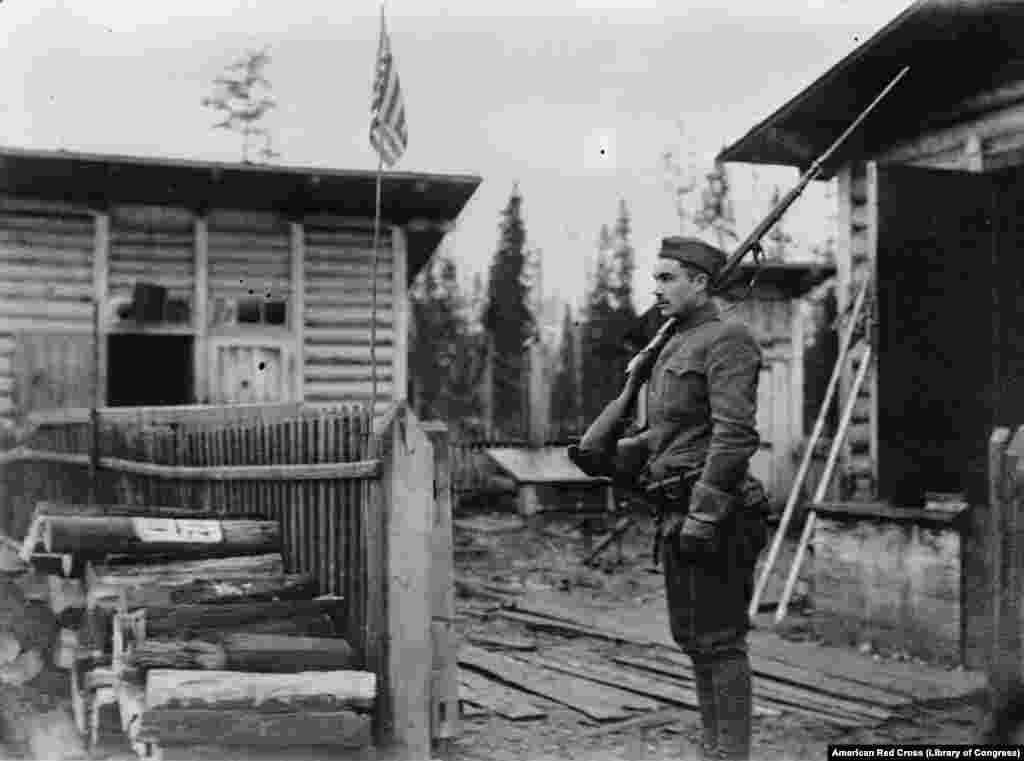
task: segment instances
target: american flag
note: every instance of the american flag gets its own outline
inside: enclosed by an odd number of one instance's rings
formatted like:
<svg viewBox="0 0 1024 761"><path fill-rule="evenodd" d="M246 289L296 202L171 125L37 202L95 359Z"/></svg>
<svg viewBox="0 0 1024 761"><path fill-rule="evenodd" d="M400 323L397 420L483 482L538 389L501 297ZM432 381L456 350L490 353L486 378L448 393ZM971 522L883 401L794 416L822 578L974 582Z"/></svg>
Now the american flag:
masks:
<svg viewBox="0 0 1024 761"><path fill-rule="evenodd" d="M373 94L370 142L385 163L390 167L396 163L406 148L407 138L405 111L398 74L394 64L382 6L381 11L381 26Z"/></svg>

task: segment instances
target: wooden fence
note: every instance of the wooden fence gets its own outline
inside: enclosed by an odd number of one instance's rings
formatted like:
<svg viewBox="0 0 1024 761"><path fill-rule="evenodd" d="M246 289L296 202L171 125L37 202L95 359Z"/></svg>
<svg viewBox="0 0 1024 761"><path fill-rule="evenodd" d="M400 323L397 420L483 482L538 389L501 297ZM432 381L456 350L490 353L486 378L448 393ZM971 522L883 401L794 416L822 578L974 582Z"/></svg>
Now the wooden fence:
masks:
<svg viewBox="0 0 1024 761"><path fill-rule="evenodd" d="M268 409L189 408L177 417L167 411L120 410L113 424L102 413L96 438L89 420L76 413L41 418L12 448L0 453L0 523L7 534L20 540L39 501L176 507L228 515L255 515L279 520L282 529L284 562L289 573L311 573L323 593L343 596L347 638L365 658L364 667L378 674L381 698L375 714L376 737L381 744L405 746L418 757L428 757L431 740L446 739L457 733L457 687L452 629L451 498L447 433L443 426L421 424L403 404L373 426L363 407Z"/></svg>

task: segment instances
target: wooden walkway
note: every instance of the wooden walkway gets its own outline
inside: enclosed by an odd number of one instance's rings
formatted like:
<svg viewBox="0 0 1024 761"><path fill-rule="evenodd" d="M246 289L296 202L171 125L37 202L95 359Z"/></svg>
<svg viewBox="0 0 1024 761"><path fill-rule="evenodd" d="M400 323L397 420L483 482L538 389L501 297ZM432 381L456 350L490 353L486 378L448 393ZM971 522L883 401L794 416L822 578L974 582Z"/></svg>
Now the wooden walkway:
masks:
<svg viewBox="0 0 1024 761"><path fill-rule="evenodd" d="M695 711L697 706L692 668L688 660L671 641L663 603L629 610L588 608L554 592L540 597L510 598L494 608L490 614L518 623L527 629L565 635L565 643L524 652L521 638L503 650L500 637L491 638L486 647L465 642L459 652L461 698L465 717L484 710L512 720L544 720L546 700L566 706L599 726L591 732L615 731L620 727L668 723L677 718L679 709ZM749 639L754 678L755 714L765 716L794 713L841 728L878 726L922 701L961 699L987 686L983 672L957 671L900 661L878 661L848 649L786 640L769 631L753 630Z"/></svg>

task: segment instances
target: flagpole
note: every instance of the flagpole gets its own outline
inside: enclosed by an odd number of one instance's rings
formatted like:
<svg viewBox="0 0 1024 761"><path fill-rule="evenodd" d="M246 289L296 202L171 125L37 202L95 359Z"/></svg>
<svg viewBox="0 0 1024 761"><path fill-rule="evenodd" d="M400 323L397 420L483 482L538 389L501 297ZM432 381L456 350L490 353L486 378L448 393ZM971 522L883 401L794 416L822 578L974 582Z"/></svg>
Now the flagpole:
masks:
<svg viewBox="0 0 1024 761"><path fill-rule="evenodd" d="M371 420L375 418L378 389L378 378L376 352L377 304L378 267L379 256L378 252L381 215L382 183L384 159L380 154L376 176L376 186L371 275L372 280L371 289L370 351L371 375L371 385L370 408Z"/></svg>

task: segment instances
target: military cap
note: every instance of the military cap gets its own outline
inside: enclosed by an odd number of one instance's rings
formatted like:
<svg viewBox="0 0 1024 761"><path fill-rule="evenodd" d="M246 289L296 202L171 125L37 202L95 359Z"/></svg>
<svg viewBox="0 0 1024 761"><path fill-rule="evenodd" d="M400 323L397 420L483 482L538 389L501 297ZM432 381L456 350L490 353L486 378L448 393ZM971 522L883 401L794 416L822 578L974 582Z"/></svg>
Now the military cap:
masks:
<svg viewBox="0 0 1024 761"><path fill-rule="evenodd" d="M697 238L677 236L670 236L662 239L659 256L663 258L669 258L697 268L704 272L714 279L726 261L726 255L719 249Z"/></svg>

